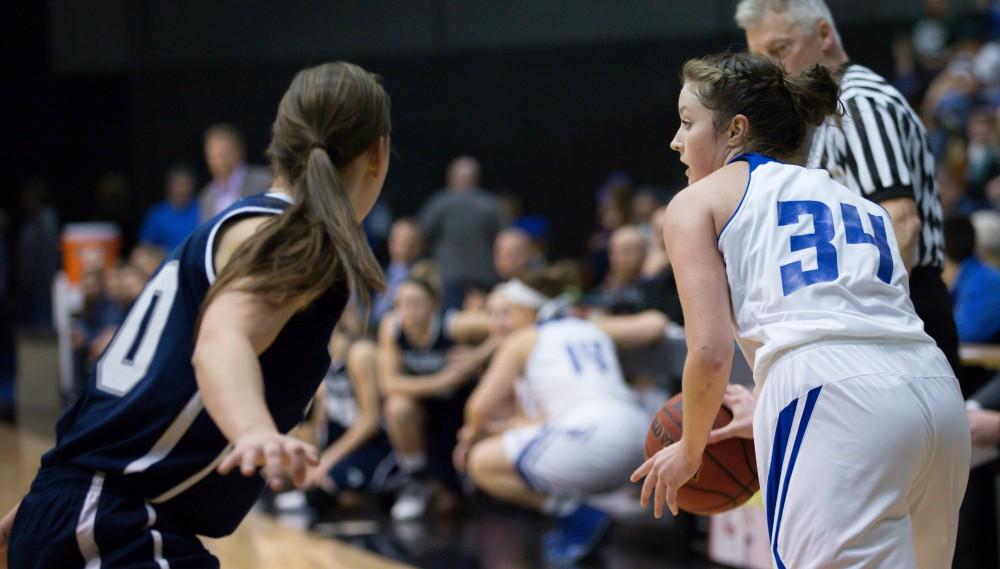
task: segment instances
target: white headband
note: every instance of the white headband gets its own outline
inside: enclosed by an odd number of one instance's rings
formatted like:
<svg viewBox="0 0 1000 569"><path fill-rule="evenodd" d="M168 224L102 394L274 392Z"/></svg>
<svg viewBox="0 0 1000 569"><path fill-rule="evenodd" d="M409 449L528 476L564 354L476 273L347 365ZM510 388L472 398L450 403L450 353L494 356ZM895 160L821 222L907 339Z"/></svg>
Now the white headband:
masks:
<svg viewBox="0 0 1000 569"><path fill-rule="evenodd" d="M499 286L497 292L506 298L512 303L534 309L539 309L550 299L517 279L513 279L504 283Z"/></svg>

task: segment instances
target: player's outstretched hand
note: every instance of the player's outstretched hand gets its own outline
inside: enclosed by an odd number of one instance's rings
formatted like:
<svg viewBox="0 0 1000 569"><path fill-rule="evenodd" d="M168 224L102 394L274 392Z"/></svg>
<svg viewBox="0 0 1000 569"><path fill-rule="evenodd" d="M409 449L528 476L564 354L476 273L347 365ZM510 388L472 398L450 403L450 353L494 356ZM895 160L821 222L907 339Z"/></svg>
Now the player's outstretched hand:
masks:
<svg viewBox="0 0 1000 569"><path fill-rule="evenodd" d="M723 400L723 404L733 412L733 419L726 425L710 432L708 443L713 444L731 438L737 438L753 439L753 417L756 404L756 399L751 391L740 385L727 385Z"/></svg>
<svg viewBox="0 0 1000 569"><path fill-rule="evenodd" d="M238 467L241 474L248 477L254 475L259 466L263 466L265 478L271 489L278 492L284 485L283 474L287 470L296 486L301 486L305 481L308 466L316 466L318 462L318 453L315 447L296 438L271 431L246 434L235 441L234 448L218 467L218 472L225 476Z"/></svg>
<svg viewBox="0 0 1000 569"><path fill-rule="evenodd" d="M685 457L683 440L663 448L643 463L637 470L633 472L630 479L634 483L645 477L642 489L640 501L643 508L647 507L651 496L653 496L654 516L660 518L663 512L663 504L667 505L672 514L676 516L678 512L677 498L679 489L698 473L701 465L692 463Z"/></svg>
<svg viewBox="0 0 1000 569"><path fill-rule="evenodd" d="M8 547L15 515L19 507L16 506L6 514L0 522L0 569L7 569Z"/></svg>

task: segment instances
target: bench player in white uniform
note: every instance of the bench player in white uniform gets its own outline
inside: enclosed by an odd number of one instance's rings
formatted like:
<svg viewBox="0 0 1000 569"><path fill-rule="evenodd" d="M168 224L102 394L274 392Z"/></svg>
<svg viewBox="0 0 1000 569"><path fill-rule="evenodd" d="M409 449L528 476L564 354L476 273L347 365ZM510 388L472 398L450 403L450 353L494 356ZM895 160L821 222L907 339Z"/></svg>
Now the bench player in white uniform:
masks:
<svg viewBox="0 0 1000 569"><path fill-rule="evenodd" d="M621 487L641 455L648 418L625 383L612 338L593 323L572 317L546 316L544 307L562 292L563 285L550 271L532 272L502 285L493 294L510 305L505 309L511 330L466 406L466 423L459 435L461 447L457 460L461 466L463 451L471 444L466 467L476 485L498 498L556 516L557 528L544 537L544 554L548 562L569 563L582 557L596 545L610 521L608 514L581 502L589 495ZM515 393L523 416L497 428L487 423Z"/></svg>
<svg viewBox="0 0 1000 569"><path fill-rule="evenodd" d="M907 278L887 211L833 181L826 171L807 169L778 161L798 153L808 125L817 125L837 109L837 88L827 69L816 66L793 78L768 60L747 54L730 54L687 62L678 106L682 124L671 145L688 167L689 186L670 203L664 232L684 308L688 351L683 381L685 407L683 440L660 451L633 473L633 481L646 476L641 500L646 503L654 491L657 516L665 502L675 514L677 490L696 473L729 377L733 346L729 336L734 324L741 347L752 365L759 395L752 429L776 568L949 568L954 549L958 514L968 475L970 443L960 390L947 360L925 332L908 296Z"/></svg>

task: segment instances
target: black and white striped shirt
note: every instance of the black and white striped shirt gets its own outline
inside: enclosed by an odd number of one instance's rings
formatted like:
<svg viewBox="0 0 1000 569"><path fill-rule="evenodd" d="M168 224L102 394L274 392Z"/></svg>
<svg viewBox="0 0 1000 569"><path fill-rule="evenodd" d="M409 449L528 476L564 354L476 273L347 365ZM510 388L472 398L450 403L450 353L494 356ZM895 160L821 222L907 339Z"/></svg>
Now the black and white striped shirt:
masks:
<svg viewBox="0 0 1000 569"><path fill-rule="evenodd" d="M914 266L941 268L943 263L942 207L935 171L935 162L927 143L925 130L917 115L899 92L882 77L864 66L849 63L840 82L844 115L831 118L814 133L808 166L827 169L834 179L876 203L902 197L913 197L922 223Z"/></svg>

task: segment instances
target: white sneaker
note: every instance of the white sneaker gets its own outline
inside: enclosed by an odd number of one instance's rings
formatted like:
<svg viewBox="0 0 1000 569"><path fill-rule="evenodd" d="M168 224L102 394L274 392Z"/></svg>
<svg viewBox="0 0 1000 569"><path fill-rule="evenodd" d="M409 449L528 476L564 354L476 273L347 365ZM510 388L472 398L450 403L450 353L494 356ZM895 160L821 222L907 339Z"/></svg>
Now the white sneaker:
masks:
<svg viewBox="0 0 1000 569"><path fill-rule="evenodd" d="M403 487L398 497L391 510L391 518L398 521L412 520L421 517L426 513L430 500L432 494L431 489L427 483L416 479L410 479Z"/></svg>

